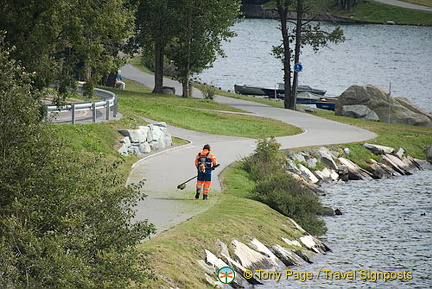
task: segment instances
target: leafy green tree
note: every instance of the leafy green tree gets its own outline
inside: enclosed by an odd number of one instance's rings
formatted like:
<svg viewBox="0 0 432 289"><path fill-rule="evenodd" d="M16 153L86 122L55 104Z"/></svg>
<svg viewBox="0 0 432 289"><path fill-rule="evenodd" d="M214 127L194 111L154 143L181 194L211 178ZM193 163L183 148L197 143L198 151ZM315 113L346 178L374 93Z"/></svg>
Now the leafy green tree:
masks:
<svg viewBox="0 0 432 289"><path fill-rule="evenodd" d="M27 70L36 72L34 85L41 88L55 82L59 83L61 92L65 92L67 86L74 86L76 80L82 80L87 82L87 94L91 93L93 85L101 80L102 76L117 69L121 61L118 53L126 39L133 32L133 24L134 10L127 0L79 0L75 1L63 0L37 0L23 1L0 0L0 29L7 32L5 41L16 48L12 53L13 58L21 62Z"/></svg>
<svg viewBox="0 0 432 289"><path fill-rule="evenodd" d="M176 23L178 15L176 8L176 0L141 0L139 3L136 16L135 34L131 42L131 46L133 47L133 51L137 51L141 48L145 50L144 54L152 52L154 56L155 85L152 93L162 93L163 89L164 63L167 45L176 34Z"/></svg>
<svg viewBox="0 0 432 289"><path fill-rule="evenodd" d="M188 96L188 81L192 73L201 71L211 66L218 54L222 55L221 42L235 35L229 28L238 20L240 5L240 0L221 0L217 1L197 0L142 0L139 4L136 19L136 34L132 42L136 52L140 48L144 48L144 53L149 54L150 49L154 55L155 60L155 82L154 93L161 93L163 85L164 62L168 60L173 63L176 69L176 79L183 83L183 96Z"/></svg>
<svg viewBox="0 0 432 289"><path fill-rule="evenodd" d="M344 40L343 31L338 27L330 32L322 30L319 22L313 25L311 23L314 17L321 12L317 10L322 2L315 0L276 0L276 10L279 16L280 24L280 28L282 35L282 44L278 46L273 47L273 54L283 62L285 98L284 107L290 109L296 109L296 95L299 75L297 71L293 71L293 67L296 63L300 63L301 50L305 45L309 45L313 47L314 51L318 51L320 47L325 47L329 42L338 43ZM296 21L293 22L288 19L288 15L291 10L296 11ZM288 23L293 23L292 29L289 27ZM306 16L309 20L305 21Z"/></svg>
<svg viewBox="0 0 432 289"><path fill-rule="evenodd" d="M209 68L216 59L217 55L225 56L221 47L222 42L236 35L230 29L239 19L241 1L225 0L216 1L198 0L182 0L176 2L177 8L177 16L176 18L178 31L168 47L167 56L176 66L177 74L176 79L182 83L183 91L183 97L188 97L188 82L192 74L201 72L204 69Z"/></svg>
<svg viewBox="0 0 432 289"><path fill-rule="evenodd" d="M140 268L142 260L136 250L136 245L155 230L147 221L132 223L134 212L133 207L142 196L137 186L125 187L124 182L116 173L115 168L117 164L106 161L98 156L72 153L54 135L52 125L40 125L40 96L32 83L33 73L27 73L20 63L10 58L12 52L5 48L4 42L0 39L0 238L0 288L126 288L143 280Z"/></svg>

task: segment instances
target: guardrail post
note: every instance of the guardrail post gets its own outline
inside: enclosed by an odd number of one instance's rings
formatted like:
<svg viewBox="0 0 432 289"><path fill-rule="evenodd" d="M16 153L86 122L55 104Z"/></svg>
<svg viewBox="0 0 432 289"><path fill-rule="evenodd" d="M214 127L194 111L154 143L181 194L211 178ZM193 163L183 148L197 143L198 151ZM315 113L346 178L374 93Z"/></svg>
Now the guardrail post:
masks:
<svg viewBox="0 0 432 289"><path fill-rule="evenodd" d="M116 118L118 110L118 97L119 96L115 95L114 100L114 106L113 113L113 117Z"/></svg>
<svg viewBox="0 0 432 289"><path fill-rule="evenodd" d="M110 119L110 101L108 100L106 100L106 105L105 103L106 107L106 120L109 121Z"/></svg>
<svg viewBox="0 0 432 289"><path fill-rule="evenodd" d="M96 121L96 106L94 100L92 103L92 120L94 124Z"/></svg>
<svg viewBox="0 0 432 289"><path fill-rule="evenodd" d="M72 121L71 119L72 124L75 124L75 103L73 103L71 104L72 116Z"/></svg>

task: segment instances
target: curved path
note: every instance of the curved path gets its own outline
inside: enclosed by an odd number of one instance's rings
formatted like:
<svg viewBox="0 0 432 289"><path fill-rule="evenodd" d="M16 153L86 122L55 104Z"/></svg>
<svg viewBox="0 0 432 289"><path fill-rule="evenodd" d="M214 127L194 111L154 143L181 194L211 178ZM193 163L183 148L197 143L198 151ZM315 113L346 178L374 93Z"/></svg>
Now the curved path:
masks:
<svg viewBox="0 0 432 289"><path fill-rule="evenodd" d="M220 184L215 176L230 164L252 153L257 142L253 139L205 134L169 126L168 130L172 135L191 141L188 145L173 148L156 153L144 158L135 164L127 182L136 182L143 178L147 179L143 189L148 196L138 204L136 218L140 220L147 219L156 226L158 234L211 207L217 200L221 190ZM304 132L298 135L276 138L283 149L316 145L324 145L363 141L375 138L376 134L366 130L299 112L277 108L253 102L218 96L214 100L250 112L255 115L279 120L302 128ZM196 172L194 161L196 155L206 143L209 143L221 166L214 174L209 201L195 200L194 195L195 180L193 180L187 184L187 188L183 191L176 189L177 185L194 176ZM149 87L153 87L153 76L141 72L132 66L127 65L121 69L124 77L141 83ZM177 92L181 90L181 85L167 79L164 85L175 87ZM194 96L200 97L200 92L194 89Z"/></svg>
<svg viewBox="0 0 432 289"><path fill-rule="evenodd" d="M400 1L396 0L374 0L372 1L378 2L389 5L400 7L408 9L423 11L432 12L432 7L430 7L414 4L407 2Z"/></svg>

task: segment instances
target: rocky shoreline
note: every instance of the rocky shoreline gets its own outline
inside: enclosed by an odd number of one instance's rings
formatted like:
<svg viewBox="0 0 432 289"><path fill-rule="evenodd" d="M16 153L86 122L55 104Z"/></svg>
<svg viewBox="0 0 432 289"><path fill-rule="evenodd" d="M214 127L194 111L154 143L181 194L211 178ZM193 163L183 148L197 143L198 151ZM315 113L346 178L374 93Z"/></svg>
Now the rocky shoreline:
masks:
<svg viewBox="0 0 432 289"><path fill-rule="evenodd" d="M234 239L229 245L217 239L216 244L220 251L214 252L204 249L205 259L197 260L206 273L206 280L210 285L220 288L224 288L221 282L215 281L213 276L218 274L220 268L229 267L236 272L236 278L230 285L234 288L254 288L254 285L262 285L265 279L259 272L279 272L283 270L295 272L293 268L309 263L313 263L313 258L319 254L325 254L332 250L318 238L311 235L302 228L293 220L287 217L287 223L280 226L294 225L294 232L289 236L280 236L283 245L277 244L264 244L252 236L247 244ZM322 185L341 181L383 179L412 174L417 170L429 169L432 158L432 145L426 149L428 161L412 158L401 148L396 150L390 147L366 143L362 146L371 151L371 157L368 168L362 168L349 159L350 150L346 148L339 151L324 147L296 152L289 151L285 153L287 157L286 170L297 179L319 194L323 194ZM343 214L339 209L327 208L323 214L329 216ZM293 234L300 237L293 238Z"/></svg>
<svg viewBox="0 0 432 289"><path fill-rule="evenodd" d="M403 148L395 149L391 147L383 146L374 144L364 143L363 147L371 151L371 157L367 162L369 167L363 168L349 159L350 151L347 147L339 151L322 147L312 150L297 152L287 152L287 171L315 192L321 195L325 195L321 185L334 183L340 181L361 180L384 179L413 174L417 170L422 170L430 167L431 156L432 152L432 146L426 149L428 161L413 158L405 152ZM326 208L322 215L339 215L343 213L338 209L330 208Z"/></svg>
<svg viewBox="0 0 432 289"><path fill-rule="evenodd" d="M236 273L236 277L230 285L234 288L254 288L254 285L263 285L262 280L266 280L259 273L264 270L267 272L276 272L284 268L292 266L300 266L306 263L313 263L312 258L318 254L326 254L326 252L331 251L323 242L308 233L295 222L291 219L287 217L287 222L291 222L294 226L296 232L302 235L294 240L292 240L287 237L279 237L284 244L284 246L277 244L271 246L265 245L255 238L252 238L248 245L237 240L233 240L229 246L218 239L216 242L219 248L219 252L214 253L209 250L205 250L205 260L198 260L198 264L206 271L206 280L209 284L218 288L224 288L222 283L215 281L213 276L217 275L220 269L226 267L232 268Z"/></svg>

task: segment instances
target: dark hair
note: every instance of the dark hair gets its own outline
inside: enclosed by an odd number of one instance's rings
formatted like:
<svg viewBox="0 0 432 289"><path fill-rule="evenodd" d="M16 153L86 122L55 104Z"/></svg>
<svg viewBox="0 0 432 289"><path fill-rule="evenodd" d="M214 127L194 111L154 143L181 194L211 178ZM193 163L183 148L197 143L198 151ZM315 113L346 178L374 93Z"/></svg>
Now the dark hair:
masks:
<svg viewBox="0 0 432 289"><path fill-rule="evenodd" d="M210 146L211 145L207 144L205 145L204 145L203 149L205 149L210 150Z"/></svg>

